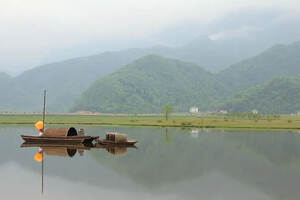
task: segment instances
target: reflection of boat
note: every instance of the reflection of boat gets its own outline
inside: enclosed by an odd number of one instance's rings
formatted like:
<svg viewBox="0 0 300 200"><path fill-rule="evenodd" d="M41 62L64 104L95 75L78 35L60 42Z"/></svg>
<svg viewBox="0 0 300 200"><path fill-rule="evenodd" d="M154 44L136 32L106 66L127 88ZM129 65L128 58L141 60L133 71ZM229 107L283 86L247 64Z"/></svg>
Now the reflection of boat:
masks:
<svg viewBox="0 0 300 200"><path fill-rule="evenodd" d="M92 146L88 145L89 146L82 144L60 144L42 143L26 143L26 142L22 144L21 147L39 147L42 151L44 153L49 156L57 156L68 157L72 157L78 152L82 157L84 150L90 150Z"/></svg>
<svg viewBox="0 0 300 200"><path fill-rule="evenodd" d="M70 149L77 149L90 150L93 146L92 144L88 145L90 144L61 144L45 143L29 143L25 142L20 146L23 147L42 147L40 148L49 147L66 147Z"/></svg>
<svg viewBox="0 0 300 200"><path fill-rule="evenodd" d="M90 143L91 144L67 144L47 143L30 143L26 142L21 145L22 148L31 147L37 147L41 149L46 155L53 156L73 157L76 153L77 152L82 156L84 151L86 150L97 149L104 149L108 152L115 155L126 155L127 153L127 148L133 148L137 149L136 145L123 146L118 145L114 144L108 145L97 144L99 143L94 144Z"/></svg>
<svg viewBox="0 0 300 200"><path fill-rule="evenodd" d="M28 140L31 142L25 142L20 146L23 148L27 147L32 148L38 148L39 150L38 154L41 154L41 159L36 161L41 162L42 162L42 195L44 192L44 154L48 156L74 157L78 151L80 156L81 156L85 155L83 154L85 150L91 150L92 148L99 149L106 149L107 152L112 154L115 155L125 156L127 153L127 148L137 148L133 145L129 146L117 146L113 144L111 145L103 145L98 143L94 144L92 142L88 143L63 143L51 142L54 140L47 140L47 142L40 140ZM84 137L84 136L66 136L69 137ZM98 139L98 137L91 137L94 139ZM44 136L34 136L37 137L41 138ZM24 136L21 137L24 139ZM89 137L90 136L86 136L85 137Z"/></svg>
<svg viewBox="0 0 300 200"><path fill-rule="evenodd" d="M106 149L106 151L114 155L121 155L123 156L127 154L127 148L133 148L137 149L138 148L134 145L127 146L113 145L107 145L95 144L95 148L102 149Z"/></svg>
<svg viewBox="0 0 300 200"><path fill-rule="evenodd" d="M25 142L30 143L60 143L71 144L92 143L94 140L100 138L97 136L78 136L77 130L75 128L71 127L69 128L47 128L42 136L31 136L21 135L22 138Z"/></svg>
<svg viewBox="0 0 300 200"><path fill-rule="evenodd" d="M128 139L127 135L126 134L122 134L114 132L107 132L106 137L106 139L103 139L99 138L96 140L98 144L105 145L110 145L127 146L131 146L137 143L137 141L132 139Z"/></svg>

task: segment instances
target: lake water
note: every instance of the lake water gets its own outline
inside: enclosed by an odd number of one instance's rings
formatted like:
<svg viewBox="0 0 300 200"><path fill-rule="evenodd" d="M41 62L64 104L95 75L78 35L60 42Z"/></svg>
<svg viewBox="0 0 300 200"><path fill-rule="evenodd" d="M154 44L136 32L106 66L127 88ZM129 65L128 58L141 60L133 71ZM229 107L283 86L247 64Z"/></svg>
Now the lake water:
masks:
<svg viewBox="0 0 300 200"><path fill-rule="evenodd" d="M0 177L1 199L57 199L72 200L88 198L99 199L158 199L162 200L185 199L234 200L300 200L300 134L295 132L278 131L204 130L184 130L172 128L106 127L84 127L89 135L104 136L106 131L113 130L125 133L139 141L137 145L138 149L93 149L82 152L78 152L71 158L65 151L49 149L45 151L44 166L44 191L42 195L42 181L41 174L42 164L32 159L38 151L38 147L21 148L22 141L20 137L21 134L37 134L36 130L30 126L0 126L0 169Z"/></svg>

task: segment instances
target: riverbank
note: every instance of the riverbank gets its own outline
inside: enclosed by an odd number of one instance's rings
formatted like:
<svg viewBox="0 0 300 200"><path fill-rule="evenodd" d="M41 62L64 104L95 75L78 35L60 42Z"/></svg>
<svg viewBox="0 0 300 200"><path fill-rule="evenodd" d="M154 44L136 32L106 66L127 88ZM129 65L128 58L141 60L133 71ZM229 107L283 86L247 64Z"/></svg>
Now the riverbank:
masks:
<svg viewBox="0 0 300 200"><path fill-rule="evenodd" d="M94 115L52 115L48 114L46 118L46 125L96 125L101 126L105 125L130 126L145 126L168 127L195 128L228 128L251 129L300 129L300 116L283 115L274 117L272 116L261 116L258 118L249 119L245 117L235 116L194 116L190 115L182 116L171 116L168 121L163 118L163 116L128 116L124 115L120 116ZM12 115L5 114L0 116L0 124L5 125L11 124L14 125L29 125L41 120L41 115L19 115L14 114Z"/></svg>

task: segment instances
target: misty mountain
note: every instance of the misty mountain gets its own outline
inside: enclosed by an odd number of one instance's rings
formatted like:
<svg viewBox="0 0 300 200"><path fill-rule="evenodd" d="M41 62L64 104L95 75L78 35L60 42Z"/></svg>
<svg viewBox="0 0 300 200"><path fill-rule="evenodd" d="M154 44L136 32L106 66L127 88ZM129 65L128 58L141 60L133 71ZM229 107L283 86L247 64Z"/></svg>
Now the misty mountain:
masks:
<svg viewBox="0 0 300 200"><path fill-rule="evenodd" d="M86 91L82 95L73 108L73 111L86 110L108 113L160 113L164 104L169 104L174 106L175 111L187 111L192 106L197 106L204 110L212 105L226 93L226 89L215 79L213 74L194 64L166 58L154 55L149 55L139 59L119 70L105 77L98 80Z"/></svg>
<svg viewBox="0 0 300 200"><path fill-rule="evenodd" d="M27 71L16 77L10 77L4 73L0 74L0 90L2 94L0 98L1 102L0 109L4 111L41 111L42 93L43 89L47 89L48 93L47 106L47 110L51 112L65 112L69 111L74 102L94 81L112 73L131 62L153 52L170 58L175 57L184 60L198 60L198 62L218 62L229 63L227 53L232 51L217 51L215 46L225 49L220 45L216 45L218 41L212 41L205 37L201 37L196 41L192 42L179 48L172 48L160 46L154 47L150 49L131 49L115 52L108 52L93 56L78 58L42 66ZM209 73L213 83L217 78L219 83L224 84L224 90L220 91L214 95L214 101L210 102L223 101L223 98L228 98L243 90L258 84L261 84L275 77L281 76L292 77L300 73L300 42L296 42L288 45L276 45L260 54L237 63L218 73L214 74ZM207 107L205 101L210 98L210 94L198 103L193 103L204 109L210 109L217 106ZM150 64L151 58L147 65L154 67L154 65L163 66L166 64L153 59L154 63ZM201 83L206 82L211 82L199 75L197 82ZM181 101L178 110L186 109L187 105L183 106ZM210 52L218 52L224 59ZM194 93L188 87L187 92ZM181 64L181 68L185 68L185 64ZM216 92L214 87L210 93ZM203 56L197 56L205 53L208 54ZM174 100L173 103L179 102L179 100ZM131 71L134 74L135 67ZM204 90L210 90L206 86ZM156 98L156 94L151 98ZM202 51L200 49L207 49ZM197 92L195 88L194 92Z"/></svg>
<svg viewBox="0 0 300 200"><path fill-rule="evenodd" d="M226 85L231 87L233 93L246 89L255 85L261 84L271 79L279 76L286 77L292 77L297 76L300 72L300 42L296 42L288 45L276 45L270 48L257 56L250 58L233 65L229 68L224 70L216 75L218 79Z"/></svg>
<svg viewBox="0 0 300 200"><path fill-rule="evenodd" d="M42 90L47 88L48 94L47 110L53 112L65 112L69 110L71 105L92 82L103 76L111 73L134 60L146 55L153 54L163 55L167 57L181 59L206 65L202 66L213 66L205 68L210 71L215 71L241 58L241 56L237 56L236 52L242 51L229 51L226 49L234 49L227 46L230 44L222 45L218 43L221 41L213 41L208 39L208 37L199 37L198 39L182 47L174 48L159 46L147 49L129 49L121 51L111 52L106 52L98 55L73 59L41 66L28 70L16 77L12 78L9 82L7 78L1 78L4 85L9 85L9 91L5 87L1 89L2 93L6 95L2 99L2 105L0 105L0 110L21 111L41 111Z"/></svg>
<svg viewBox="0 0 300 200"><path fill-rule="evenodd" d="M250 40L237 38L235 39L230 39L212 40L207 37L209 36L203 36L199 37L185 45L163 52L158 51L159 55L161 55L172 58L180 59L186 61L193 62L205 67L208 70L212 72L218 72L225 69L231 65L250 57L254 56L260 53L264 50L264 46L257 45L255 42Z"/></svg>
<svg viewBox="0 0 300 200"><path fill-rule="evenodd" d="M284 114L297 113L300 109L300 101L299 103L300 95L300 76L294 78L275 78L268 82L258 86L253 87L244 91L227 101L223 107L231 112L251 112L251 110L256 109L263 113L279 113Z"/></svg>
<svg viewBox="0 0 300 200"><path fill-rule="evenodd" d="M53 112L64 112L68 111L75 98L78 98L83 91L94 81L99 78L114 71L145 53L136 49L129 49L129 50L117 52L107 52L99 55L74 59L42 66L27 71L16 77L9 79L3 75L5 78L0 78L4 85L8 87L1 87L1 92L6 95L2 99L0 109L6 111L41 111L42 105L42 93L45 88L48 92L47 105L47 110Z"/></svg>
<svg viewBox="0 0 300 200"><path fill-rule="evenodd" d="M230 104L236 105L236 96L232 100L231 97L244 90L243 97L249 95L253 95L256 99L252 105L258 104L262 97L251 92L253 89L246 90L256 85L265 83L275 77L293 77L300 74L300 41L289 45L277 45L256 56L233 65L228 69L216 74L207 73L196 71L197 67L193 68L188 67L189 64L179 61L181 70L176 62L167 62L168 59L156 56L148 57L136 61L115 73L97 81L85 92L75 106L73 110L86 110L102 112L131 112L135 113L142 112L155 112L159 111L164 103L168 103L177 106L177 111L187 111L190 106L197 106L202 110L211 110L216 109L218 104L222 104L229 98L228 103L225 107L231 111L244 111L237 108L231 108ZM269 109L270 112L289 112L295 108L286 107ZM177 82L165 82L164 77L165 72L171 77L176 77ZM198 75L190 79L186 71L193 71ZM148 70L154 70L150 74L146 73L142 67L144 67ZM286 94L278 92L279 98L287 98L280 96ZM252 110L245 103L245 109ZM181 71L181 76L177 73ZM173 89L173 84L177 89Z"/></svg>

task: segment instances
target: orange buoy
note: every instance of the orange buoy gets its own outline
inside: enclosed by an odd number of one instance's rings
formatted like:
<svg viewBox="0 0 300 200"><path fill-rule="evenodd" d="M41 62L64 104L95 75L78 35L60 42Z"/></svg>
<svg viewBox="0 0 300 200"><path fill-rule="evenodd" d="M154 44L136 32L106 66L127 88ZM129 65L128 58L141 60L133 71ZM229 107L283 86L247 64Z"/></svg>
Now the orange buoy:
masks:
<svg viewBox="0 0 300 200"><path fill-rule="evenodd" d="M39 130L43 129L44 127L44 123L41 121L37 121L39 122L35 123L35 127Z"/></svg>
<svg viewBox="0 0 300 200"><path fill-rule="evenodd" d="M38 153L34 155L34 160L38 162L42 162L43 158L43 154L40 152L38 152Z"/></svg>

